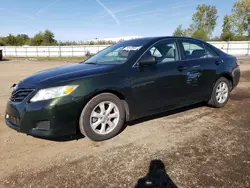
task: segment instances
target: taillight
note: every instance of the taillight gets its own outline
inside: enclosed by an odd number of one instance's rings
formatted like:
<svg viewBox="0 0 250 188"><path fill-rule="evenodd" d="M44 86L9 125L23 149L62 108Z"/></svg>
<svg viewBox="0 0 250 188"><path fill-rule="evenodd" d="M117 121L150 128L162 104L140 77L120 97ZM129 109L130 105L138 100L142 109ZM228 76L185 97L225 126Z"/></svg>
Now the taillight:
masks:
<svg viewBox="0 0 250 188"><path fill-rule="evenodd" d="M236 61L235 62L237 66L240 66L240 63L238 59L236 57Z"/></svg>

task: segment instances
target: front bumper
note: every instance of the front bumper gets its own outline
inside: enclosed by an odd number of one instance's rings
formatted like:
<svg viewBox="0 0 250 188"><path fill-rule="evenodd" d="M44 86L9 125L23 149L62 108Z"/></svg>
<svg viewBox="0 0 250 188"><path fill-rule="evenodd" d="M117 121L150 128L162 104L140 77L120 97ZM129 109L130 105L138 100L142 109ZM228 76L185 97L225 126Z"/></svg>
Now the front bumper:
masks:
<svg viewBox="0 0 250 188"><path fill-rule="evenodd" d="M8 101L6 110L5 119L6 124L11 128L19 132L34 136L45 137L54 137L68 135L76 134L77 130L80 113L82 108L81 104L81 100L70 96L44 101L42 101L31 103L27 101L28 100L19 103L10 101Z"/></svg>

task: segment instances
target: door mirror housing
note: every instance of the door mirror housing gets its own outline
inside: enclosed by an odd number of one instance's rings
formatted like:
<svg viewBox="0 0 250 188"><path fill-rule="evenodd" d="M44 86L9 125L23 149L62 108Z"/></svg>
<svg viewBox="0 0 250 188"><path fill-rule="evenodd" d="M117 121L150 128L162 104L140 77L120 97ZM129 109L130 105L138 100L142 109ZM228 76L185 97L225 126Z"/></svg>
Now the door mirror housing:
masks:
<svg viewBox="0 0 250 188"><path fill-rule="evenodd" d="M154 56L143 56L139 61L139 63L138 61L139 66L145 66L156 65L157 64L156 60Z"/></svg>

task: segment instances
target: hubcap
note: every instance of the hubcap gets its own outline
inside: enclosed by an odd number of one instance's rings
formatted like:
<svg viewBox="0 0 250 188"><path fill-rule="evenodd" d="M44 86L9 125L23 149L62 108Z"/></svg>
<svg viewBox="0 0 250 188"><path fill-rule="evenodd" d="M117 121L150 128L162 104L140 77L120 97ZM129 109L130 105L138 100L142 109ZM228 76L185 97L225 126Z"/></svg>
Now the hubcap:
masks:
<svg viewBox="0 0 250 188"><path fill-rule="evenodd" d="M222 82L217 86L216 93L216 98L218 102L222 104L227 100L229 93L228 85L224 82Z"/></svg>
<svg viewBox="0 0 250 188"><path fill-rule="evenodd" d="M109 101L105 101L100 103L95 107L91 113L90 120L90 124L93 131L99 134L105 135L113 131L117 125L119 120L120 115L119 112L118 108L114 103Z"/></svg>

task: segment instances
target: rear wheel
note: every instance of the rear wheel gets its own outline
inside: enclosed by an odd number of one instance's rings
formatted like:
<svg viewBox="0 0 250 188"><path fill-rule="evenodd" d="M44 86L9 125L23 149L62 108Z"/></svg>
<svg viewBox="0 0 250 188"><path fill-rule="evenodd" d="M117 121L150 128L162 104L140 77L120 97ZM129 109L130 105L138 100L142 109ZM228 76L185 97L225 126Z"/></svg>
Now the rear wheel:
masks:
<svg viewBox="0 0 250 188"><path fill-rule="evenodd" d="M228 101L230 96L231 86L231 82L227 79L223 77L220 77L222 78L218 79L214 86L210 99L208 103L211 106L216 108L220 108L225 106Z"/></svg>
<svg viewBox="0 0 250 188"><path fill-rule="evenodd" d="M110 93L104 93L99 95L98 95L90 100L86 105L83 110L80 117L79 124L80 130L82 134L95 141L100 141L108 139L113 137L119 133L122 128L124 124L125 118L125 111L121 101L118 97Z"/></svg>

